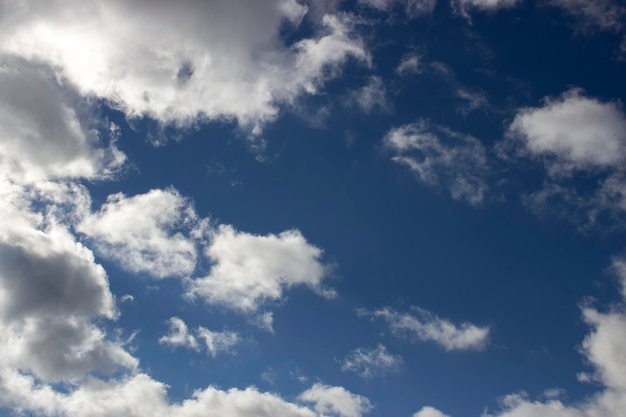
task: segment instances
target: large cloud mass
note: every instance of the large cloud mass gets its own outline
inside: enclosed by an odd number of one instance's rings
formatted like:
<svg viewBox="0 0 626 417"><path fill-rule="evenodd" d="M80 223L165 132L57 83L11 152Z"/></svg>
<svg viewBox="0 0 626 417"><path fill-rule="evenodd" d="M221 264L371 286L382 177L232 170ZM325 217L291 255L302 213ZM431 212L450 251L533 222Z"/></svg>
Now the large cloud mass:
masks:
<svg viewBox="0 0 626 417"><path fill-rule="evenodd" d="M202 2L187 0L182 2L134 0L93 1L59 0L46 2L30 1L5 1L0 8L0 51L32 60L43 61L57 68L61 75L76 85L81 93L105 99L131 117L149 116L165 123L188 123L200 119L234 119L257 134L263 123L276 118L281 104L292 104L301 93L312 93L350 57L362 60L368 60L365 48L351 33L349 16L328 15L323 18L320 30L314 36L286 45L279 32L287 26L297 27L308 9L293 0L223 0Z"/></svg>

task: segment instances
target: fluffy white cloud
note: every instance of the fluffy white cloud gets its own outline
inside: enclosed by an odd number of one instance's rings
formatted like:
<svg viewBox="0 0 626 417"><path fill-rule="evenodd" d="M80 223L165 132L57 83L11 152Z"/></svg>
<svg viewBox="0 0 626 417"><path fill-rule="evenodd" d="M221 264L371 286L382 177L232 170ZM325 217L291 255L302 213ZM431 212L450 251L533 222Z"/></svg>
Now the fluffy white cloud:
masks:
<svg viewBox="0 0 626 417"><path fill-rule="evenodd" d="M333 297L336 293L323 287L323 281L328 277L329 267L321 262L323 251L319 248L308 243L299 231L295 230L283 232L278 235L271 234L262 236L236 231L232 226L222 225L214 231L210 244L206 250L206 255L212 264L209 276L189 281L189 295L193 298L198 297L209 303L219 304L245 312L255 312L261 303L270 300L278 300L282 298L284 289L300 285L306 286L326 297Z"/></svg>
<svg viewBox="0 0 626 417"><path fill-rule="evenodd" d="M111 175L120 168L125 160L125 155L115 148L116 128L102 129L101 123L92 118L86 110L90 107L87 102L80 99L70 87L59 83L53 75L51 70L44 66L30 64L19 59L0 55L0 89L3 93L0 97L0 167L4 174L20 182L32 182L55 178L103 178Z"/></svg>
<svg viewBox="0 0 626 417"><path fill-rule="evenodd" d="M543 106L535 108L525 108L518 111L508 131L509 138L519 144L518 152L543 159L550 175L566 175L576 170L612 168L622 167L626 159L626 118L620 105L616 102L602 102L597 99L584 96L581 90L572 89L555 98L545 98Z"/></svg>
<svg viewBox="0 0 626 417"><path fill-rule="evenodd" d="M234 346L240 342L240 338L238 334L231 331L215 332L199 325L195 331L195 336L189 332L188 327L184 321L177 317L173 317L168 320L169 332L159 339L159 343L169 345L175 347L184 347L199 351L201 348L201 342L209 355L213 357L222 352L230 352Z"/></svg>
<svg viewBox="0 0 626 417"><path fill-rule="evenodd" d="M369 58L360 40L352 35L350 17L346 15L326 15L312 37L287 45L280 35L282 28L298 26L308 9L294 0L243 0L200 2L189 0L181 2L137 0L117 0L102 2L92 0L18 1L3 2L0 20L0 52L51 64L84 95L101 97L131 117L149 116L165 123L187 124L199 120L236 120L254 133L258 133L263 124L275 118L281 105L291 105L300 95L315 93L328 77L336 74L349 56L366 62Z"/></svg>
<svg viewBox="0 0 626 417"><path fill-rule="evenodd" d="M543 189L523 197L525 204L538 214L551 212L558 202L558 213L585 227L596 225L606 217L615 225L615 218L622 218L626 210L626 117L619 102L605 102L586 96L578 89L571 89L557 98L545 98L543 106L535 108L526 108L519 110L508 131L508 139L498 145L500 155L509 154L531 157L542 162L550 176ZM572 180L579 173L596 176L596 187L579 192Z"/></svg>
<svg viewBox="0 0 626 417"><path fill-rule="evenodd" d="M358 310L359 315L368 316L385 320L394 334L398 336L403 336L436 343L447 351L458 350L482 350L489 341L490 329L465 322L458 325L439 317L433 313L413 306L412 310L414 314L406 313L399 313L389 308L384 308L372 311Z"/></svg>
<svg viewBox="0 0 626 417"><path fill-rule="evenodd" d="M370 411L373 407L369 400L362 396L348 392L345 388L336 386L330 386L318 383L299 395L298 399L304 402L313 403L316 411L321 414L326 415L330 414L335 416L344 417L360 417L364 414Z"/></svg>
<svg viewBox="0 0 626 417"><path fill-rule="evenodd" d="M442 186L449 189L450 194L454 199L461 200L473 205L479 205L484 201L488 186L485 179L489 174L489 168L485 149L479 140L471 136L461 134L444 127L431 124L424 120L420 120L414 123L402 126L393 129L388 132L383 140L384 146L394 154L392 160L409 168L415 174L417 181L430 186Z"/></svg>
<svg viewBox="0 0 626 417"><path fill-rule="evenodd" d="M99 211L87 215L77 226L77 230L90 238L98 252L117 261L124 267L133 272L144 272L158 278L173 276L187 276L194 271L196 263L196 249L193 240L180 231L190 230L196 225L197 217L191 204L174 189L161 190L156 189L144 194L128 197L122 194L110 195Z"/></svg>
<svg viewBox="0 0 626 417"><path fill-rule="evenodd" d="M93 379L71 388L66 392L55 391L51 386L37 383L30 377L14 371L0 368L0 403L7 405L16 410L34 412L42 415L60 417L143 417L147 416L162 417L189 417L202 415L208 417L324 417L330 415L342 417L358 417L371 408L368 400L364 397L353 394L340 387L331 387L317 384L302 394L301 401L315 403L315 410L297 403L287 401L275 394L260 392L254 388L223 390L213 387L198 390L189 398L177 403L170 403L167 397L167 386L143 373L138 373L121 378L108 381Z"/></svg>
<svg viewBox="0 0 626 417"><path fill-rule="evenodd" d="M424 407L419 411L414 414L413 417L449 417L449 416L434 408L429 406L425 406L427 407Z"/></svg>
<svg viewBox="0 0 626 417"><path fill-rule="evenodd" d="M359 3L385 12L391 12L395 6L401 5L404 8L407 15L411 17L415 17L420 15L432 13L436 5L437 0L359 0Z"/></svg>
<svg viewBox="0 0 626 417"><path fill-rule="evenodd" d="M169 345L175 347L186 347L194 350L198 350L198 345L196 337L189 333L188 327L184 321L177 317L171 317L168 321L169 332L159 339L159 343Z"/></svg>
<svg viewBox="0 0 626 417"><path fill-rule="evenodd" d="M344 371L354 372L366 379L376 377L384 376L391 372L396 372L401 368L403 361L401 356L390 354L385 346L379 344L374 348L358 348L347 355L342 364L341 369Z"/></svg>

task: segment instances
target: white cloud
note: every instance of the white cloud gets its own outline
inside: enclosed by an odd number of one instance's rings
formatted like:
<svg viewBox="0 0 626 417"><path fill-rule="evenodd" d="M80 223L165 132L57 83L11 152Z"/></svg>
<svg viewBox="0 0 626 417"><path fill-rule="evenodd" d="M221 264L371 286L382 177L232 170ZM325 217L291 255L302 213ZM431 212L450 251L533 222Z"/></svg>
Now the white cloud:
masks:
<svg viewBox="0 0 626 417"><path fill-rule="evenodd" d="M240 342L240 338L237 333L229 331L218 332L212 331L200 325L197 330L198 338L204 342L205 347L210 355L214 357L221 352L228 352L232 351L232 348Z"/></svg>
<svg viewBox="0 0 626 417"><path fill-rule="evenodd" d="M188 327L184 321L177 317L173 317L168 320L169 332L159 339L159 343L169 345L175 347L186 347L197 351L199 347L196 337L189 333Z"/></svg>
<svg viewBox="0 0 626 417"><path fill-rule="evenodd" d="M383 140L384 146L395 154L391 160L409 168L415 174L417 181L430 186L442 186L448 189L453 199L462 200L472 205L479 205L484 201L488 186L485 178L490 174L485 147L475 138L468 135L464 135L441 126L433 125L424 120L419 121L392 129L388 132Z"/></svg>
<svg viewBox="0 0 626 417"><path fill-rule="evenodd" d="M196 225L197 217L191 204L174 189L161 190L156 189L144 194L128 197L122 194L110 195L99 211L86 216L77 226L77 230L90 238L98 252L117 261L125 268L133 272L144 272L158 278L173 276L186 277L194 271L196 263L196 250L194 242L180 230L190 230Z"/></svg>
<svg viewBox="0 0 626 417"><path fill-rule="evenodd" d="M280 36L281 28L299 26L308 9L293 0L241 0L210 2L185 1L181 2L137 0L113 0L102 3L94 0L58 0L47 2L30 0L20 2L19 6L4 7L0 35L0 52L54 65L65 79L76 85L82 95L102 98L132 117L150 116L164 123L188 124L200 120L235 120L253 133L259 133L263 124L276 118L282 105L291 105L300 95L316 93L327 78L336 75L349 57L368 62L368 55L359 39L353 36L348 15L325 15L313 36L288 46Z"/></svg>
<svg viewBox="0 0 626 417"><path fill-rule="evenodd" d="M436 5L436 0L359 0L359 3L368 7L374 8L389 13L397 6L402 6L409 17L415 17L426 14L432 13Z"/></svg>
<svg viewBox="0 0 626 417"><path fill-rule="evenodd" d="M424 407L419 411L414 414L413 417L449 417L449 416L434 408L429 406L425 406L427 407Z"/></svg>
<svg viewBox="0 0 626 417"><path fill-rule="evenodd" d="M605 102L586 96L578 89L572 89L556 98L546 98L542 107L520 109L508 130L507 139L497 146L501 155L511 154L530 157L541 162L550 175L543 189L523 197L525 204L538 214L554 211L585 227L594 226L607 217L614 226L626 212L626 117L619 102ZM576 173L595 178L595 187L580 192L573 181Z"/></svg>
<svg viewBox="0 0 626 417"><path fill-rule="evenodd" d="M478 9L482 10L491 11L515 6L524 0L451 0L451 4L459 9L462 13L466 14L470 9Z"/></svg>
<svg viewBox="0 0 626 417"><path fill-rule="evenodd" d="M348 392L345 388L336 386L330 386L318 383L299 395L298 399L304 402L313 403L316 411L321 414L326 415L330 414L335 416L344 417L360 417L364 414L370 411L373 407L369 400L362 396Z"/></svg>
<svg viewBox="0 0 626 417"><path fill-rule="evenodd" d="M421 56L415 53L409 53L402 58L395 71L397 74L403 77L407 77L412 75L419 74L422 70Z"/></svg>
<svg viewBox="0 0 626 417"><path fill-rule="evenodd" d="M0 98L0 167L5 175L10 176L13 180L30 183L55 178L102 178L110 176L122 166L126 156L115 147L116 129L102 129L101 122L93 119L85 109L89 108L88 103L77 96L76 92L66 85L61 85L54 77L51 70L42 65L32 65L17 58L0 56L0 89L3 93Z"/></svg>
<svg viewBox="0 0 626 417"><path fill-rule="evenodd" d="M177 317L173 317L168 320L169 332L159 339L159 343L169 345L173 347L185 347L199 352L203 347L211 357L215 357L218 353L225 352L231 352L233 347L240 342L240 338L238 334L230 331L218 332L212 331L199 325L192 334L183 320Z"/></svg>
<svg viewBox="0 0 626 417"><path fill-rule="evenodd" d="M433 313L413 306L413 314L407 313L399 313L389 308L384 308L372 311L359 310L359 315L368 316L385 320L394 334L400 337L416 338L420 340L434 342L447 351L458 350L482 350L489 341L490 329L465 322L458 325L439 317Z"/></svg>
<svg viewBox="0 0 626 417"><path fill-rule="evenodd" d="M49 416L86 417L143 417L147 416L162 417L188 417L201 415L209 417L323 417L320 411L316 412L305 406L286 401L275 394L260 392L254 388L222 390L214 387L209 387L195 392L192 397L178 403L170 403L167 398L166 385L157 381L142 373L135 374L122 379L106 382L95 380L86 382L67 393L58 392L45 385L36 385L32 379L18 373L2 370L1 379L4 383L4 389L0 391L0 402L10 405L17 409L30 410ZM344 417L359 417L367 401L364 397L357 396L337 387L321 387L328 390L337 389L339 394L330 399L328 393L319 393L319 387L314 386L310 391L314 389L319 395L312 394L316 401L320 401L327 405L319 407L326 409L334 415ZM328 400L322 400L317 397L325 395Z"/></svg>
<svg viewBox="0 0 626 417"><path fill-rule="evenodd" d="M543 107L519 109L509 129L508 134L509 138L519 145L519 153L543 159L545 165L551 175L566 175L575 170L601 169L622 167L626 160L626 118L619 103L613 102L602 102L597 99L584 96L580 89L572 89L555 98L545 98Z"/></svg>
<svg viewBox="0 0 626 417"><path fill-rule="evenodd" d="M399 371L403 363L402 357L398 355L394 355L390 354L385 346L378 344L377 347L368 349L364 348L358 348L347 355L342 364L341 369L344 371L354 372L366 379L371 378L384 376L389 373Z"/></svg>
<svg viewBox="0 0 626 417"><path fill-rule="evenodd" d="M377 76L372 76L365 85L349 94L347 102L349 104L354 104L359 107L365 113L371 113L376 109L382 113L387 113L391 111L392 106L387 96L387 91L381 78Z"/></svg>
<svg viewBox="0 0 626 417"><path fill-rule="evenodd" d="M212 264L209 276L189 281L189 295L193 298L198 297L212 304L220 304L244 312L255 312L261 303L271 300L280 300L285 289L295 286L304 285L326 297L333 297L336 293L323 287L323 281L328 277L329 267L321 262L323 251L319 248L308 243L299 231L293 230L283 232L278 235L271 234L262 236L236 231L232 226L220 225L213 234L210 245L206 248L206 255Z"/></svg>
<svg viewBox="0 0 626 417"><path fill-rule="evenodd" d="M561 8L567 13L578 20L579 27L576 29L587 29L596 28L607 31L618 31L623 28L626 18L626 6L615 0L549 0L547 4Z"/></svg>

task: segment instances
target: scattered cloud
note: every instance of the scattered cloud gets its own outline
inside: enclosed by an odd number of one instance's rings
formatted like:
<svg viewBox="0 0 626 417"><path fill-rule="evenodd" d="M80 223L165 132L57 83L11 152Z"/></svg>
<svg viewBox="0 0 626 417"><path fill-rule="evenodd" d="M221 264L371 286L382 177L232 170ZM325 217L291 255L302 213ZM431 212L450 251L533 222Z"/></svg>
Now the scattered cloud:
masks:
<svg viewBox="0 0 626 417"><path fill-rule="evenodd" d="M323 251L319 248L308 243L298 230L285 231L277 235L271 234L263 236L240 232L227 225L221 225L215 230L205 254L212 264L210 272L208 276L189 281L188 295L192 298L200 298L208 303L221 305L244 312L254 313L261 304L267 301L276 301L281 299L285 289L295 286L304 285L325 297L335 297L335 291L323 287L323 282L329 275L330 267L321 262Z"/></svg>
<svg viewBox="0 0 626 417"><path fill-rule="evenodd" d="M545 3L551 6L558 7L577 20L577 30L581 30L590 31L594 29L598 29L604 31L620 31L626 22L626 7L622 2L615 0L596 0L592 1L582 0L550 0Z"/></svg>
<svg viewBox="0 0 626 417"><path fill-rule="evenodd" d="M451 0L452 6L463 14L467 16L468 12L473 9L487 11L494 11L505 8L509 8L517 5L524 0Z"/></svg>
<svg viewBox="0 0 626 417"><path fill-rule="evenodd" d="M237 333L228 331L218 332L212 331L199 325L192 334L183 320L177 317L173 317L168 320L169 332L159 339L159 343L169 345L173 347L183 347L198 351L205 349L210 356L213 357L222 352L232 352L233 347L240 342L240 338Z"/></svg>
<svg viewBox="0 0 626 417"><path fill-rule="evenodd" d="M312 36L287 45L280 35L282 28L298 28L308 8L294 0L277 0L213 2L184 1L184 3L115 0L105 2L74 0L42 3L34 0L20 2L20 7L3 8L0 52L52 66L84 96L93 96L106 100L131 118L147 116L166 124L189 125L199 121L233 120L253 135L260 134L263 125L277 117L281 106L290 106L300 96L317 92L328 78L335 77L349 57L367 63L369 55L351 27L351 16L342 14L325 15Z"/></svg>
<svg viewBox="0 0 626 417"><path fill-rule="evenodd" d="M347 96L347 105L357 105L363 112L368 114L372 113L376 110L381 113L387 113L391 112L392 108L391 102L389 101L387 91L381 78L377 76L372 76L365 85L358 89L353 91Z"/></svg>
<svg viewBox="0 0 626 417"><path fill-rule="evenodd" d="M188 327L184 321L177 317L173 317L168 320L168 325L169 329L167 334L163 336L159 339L159 343L169 345L173 347L186 347L197 351L199 347L196 337L190 334Z"/></svg>
<svg viewBox="0 0 626 417"><path fill-rule="evenodd" d="M476 110L483 109L490 109L490 105L486 95L482 93L461 88L457 90L457 95L462 101L463 99L464 104L459 106L458 110L461 114L466 115Z"/></svg>
<svg viewBox="0 0 626 417"><path fill-rule="evenodd" d="M358 310L359 315L383 319L389 326L394 335L401 337L406 337L435 343L447 351L460 350L483 350L489 341L490 331L489 327L483 327L470 323L465 322L457 325L448 320L439 317L433 313L417 307L412 307L412 313L401 313L389 308L384 308L372 311Z"/></svg>
<svg viewBox="0 0 626 417"><path fill-rule="evenodd" d="M77 230L90 238L93 242L95 249L104 256L115 260L130 271L147 273L157 278L176 276L182 277L190 275L196 267L196 252L195 243L180 231L185 229L190 230L196 223L197 217L191 203L173 189L162 190L156 189L144 194L128 197L121 193L110 195L99 211L89 214L77 226Z"/></svg>
<svg viewBox="0 0 626 417"><path fill-rule="evenodd" d="M626 296L606 313L602 312L590 305L582 305L582 318L592 328L583 341L580 351L595 371L590 374L579 374L579 380L597 382L603 387L601 391L576 404L568 405L562 402L558 397L550 396L544 401L532 400L524 393L506 395L502 401L502 410L496 414L484 413L484 417L530 417L539 416L562 417L621 417L626 406L626 358L623 353L626 349ZM622 294L626 295L626 274L623 266L626 260L617 256L613 262L613 268L622 286ZM418 417L438 417L444 415L432 407L426 407L427 413Z"/></svg>
<svg viewBox="0 0 626 417"><path fill-rule="evenodd" d="M414 53L409 53L402 57L402 58L395 70L396 74L403 77L407 77L418 74L422 72L422 68L421 55Z"/></svg>
<svg viewBox="0 0 626 417"><path fill-rule="evenodd" d="M523 199L525 204L538 214L550 213L557 203L559 213L586 227L596 225L605 216L621 218L626 212L626 116L619 102L606 102L587 96L579 89L572 89L555 98L545 98L542 107L520 109L509 127L506 140L498 145L498 152L503 156L528 157L540 162L546 169L548 177L542 190L528 194ZM592 180L592 188L580 191L574 183L574 179L581 175Z"/></svg>
<svg viewBox="0 0 626 417"><path fill-rule="evenodd" d="M319 413L325 415L331 415L341 417L360 417L364 414L368 413L373 407L369 400L365 397L350 392L342 387L332 386L316 383L309 389L300 394L297 398L301 401L314 404L314 409Z"/></svg>
<svg viewBox="0 0 626 417"><path fill-rule="evenodd" d="M435 0L359 0L359 3L368 7L389 13L390 13L397 7L402 8L406 15L413 18L432 13L436 5L437 1Z"/></svg>
<svg viewBox="0 0 626 417"><path fill-rule="evenodd" d="M403 364L402 356L390 354L384 345L379 344L374 348L357 348L345 357L341 367L342 371L354 372L363 378L367 379L377 377L381 377L391 373L399 371Z"/></svg>
<svg viewBox="0 0 626 417"><path fill-rule="evenodd" d="M409 168L419 182L429 186L440 186L448 189L454 199L464 201L471 205L479 205L483 203L489 188L486 181L489 174L489 168L486 150L479 140L471 136L462 134L445 127L432 124L425 120L418 120L417 122L391 129L383 140L384 147L393 153L392 161Z"/></svg>

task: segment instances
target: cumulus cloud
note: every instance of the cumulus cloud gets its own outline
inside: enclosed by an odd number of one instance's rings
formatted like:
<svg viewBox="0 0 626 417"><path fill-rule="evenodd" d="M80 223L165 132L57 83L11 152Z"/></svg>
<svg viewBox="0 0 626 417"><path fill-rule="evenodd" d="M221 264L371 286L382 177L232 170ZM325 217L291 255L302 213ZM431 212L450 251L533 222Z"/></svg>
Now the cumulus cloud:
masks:
<svg viewBox="0 0 626 417"><path fill-rule="evenodd" d="M555 202L559 204L560 213L566 206L569 218L585 226L596 224L604 216L621 218L626 210L626 116L619 102L606 102L587 96L579 89L572 89L555 98L545 98L542 107L520 109L509 127L506 140L498 145L500 154L531 158L540 162L545 168L549 176L543 190L529 194L523 200L536 213L550 212ZM595 186L583 192L579 191L573 181L578 174L594 179Z"/></svg>
<svg viewBox="0 0 626 417"><path fill-rule="evenodd" d="M616 102L603 102L597 99L588 97L579 89L572 89L555 98L545 98L543 106L535 108L524 108L519 110L509 128L508 135L520 145L518 152L542 159L550 175L564 175L576 170L614 168L622 166L626 159L626 118L620 104Z"/></svg>
<svg viewBox="0 0 626 417"><path fill-rule="evenodd" d="M391 330L396 336L412 338L435 343L447 351L460 350L483 350L489 341L490 329L466 322L457 325L448 320L439 317L433 313L417 307L412 307L412 313L401 313L389 308L384 308L372 311L358 310L359 315L383 319L389 326Z"/></svg>
<svg viewBox="0 0 626 417"><path fill-rule="evenodd" d="M30 64L20 59L0 55L0 89L3 93L0 98L0 167L4 174L17 181L31 183L48 179L86 178L91 179L108 177L122 167L126 156L115 147L116 127L109 128L89 115L87 102L79 98L70 86L60 84L50 69L44 66Z"/></svg>
<svg viewBox="0 0 626 417"><path fill-rule="evenodd" d="M413 413L413 417L449 417L449 416L434 408L429 406L425 406L427 407L424 407L419 411L414 414Z"/></svg>
<svg viewBox="0 0 626 417"><path fill-rule="evenodd" d="M159 343L169 345L173 347L185 347L197 351L204 347L210 356L214 357L221 352L230 352L235 345L239 343L240 339L238 334L230 331L216 332L200 326L194 331L195 335L190 332L185 322L181 319L177 317L171 317L168 321L169 332L159 339Z"/></svg>
<svg viewBox="0 0 626 417"><path fill-rule="evenodd" d="M419 182L431 186L441 186L447 188L454 199L461 200L473 205L479 205L484 201L488 188L486 178L489 174L489 169L486 151L483 145L474 137L462 134L441 126L434 125L424 120L420 120L414 123L391 129L383 140L384 147L394 154L393 161L409 168Z"/></svg>
<svg viewBox="0 0 626 417"><path fill-rule="evenodd" d="M318 383L299 395L298 398L302 402L313 403L315 411L323 415L331 415L341 417L360 417L364 414L368 413L373 407L370 401L365 397L354 394L342 387L325 385Z"/></svg>
<svg viewBox="0 0 626 417"><path fill-rule="evenodd" d="M180 231L193 228L198 220L192 205L174 189L161 190L156 189L144 194L128 197L121 193L110 195L99 211L87 215L77 226L77 230L90 238L98 252L117 261L124 267L133 272L145 272L157 278L172 276L187 276L194 271L196 263L196 250L194 241Z"/></svg>
<svg viewBox="0 0 626 417"><path fill-rule="evenodd" d="M415 17L426 14L432 13L436 5L437 0L359 0L359 3L368 7L389 13L396 7L402 7L407 15L410 17Z"/></svg>
<svg viewBox="0 0 626 417"><path fill-rule="evenodd" d="M306 286L326 297L332 297L336 294L323 286L323 281L329 276L329 267L321 262L323 251L308 242L298 230L285 231L277 235L271 234L263 236L237 231L232 226L220 225L214 233L206 250L206 256L212 264L209 275L189 282L188 295L193 298L200 298L211 304L218 304L244 312L255 312L263 302L282 299L284 289L296 286Z"/></svg>
<svg viewBox="0 0 626 417"><path fill-rule="evenodd" d="M346 356L343 361L341 368L344 371L354 372L362 377L366 379L384 376L389 373L399 371L403 364L402 356L390 354L384 345L379 344L374 348L357 348Z"/></svg>
<svg viewBox="0 0 626 417"><path fill-rule="evenodd" d="M12 220L0 224L0 368L18 369L27 374L31 374L42 380L51 382L81 380L88 372L108 373L123 369L134 369L137 365L137 360L127 353L120 342L107 338L105 332L94 323L98 319L116 320L118 313L105 270L96 263L92 252L76 241L67 228L31 211L28 205L19 199L20 193L10 194L3 188L0 217Z"/></svg>
<svg viewBox="0 0 626 417"><path fill-rule="evenodd" d="M0 402L11 405L16 409L29 410L49 416L86 417L143 417L148 416L163 417L167 416L178 417L201 416L214 417L323 417L322 413L343 417L359 417L369 403L366 398L353 394L339 387L315 386L301 395L307 398L311 398L322 411L313 410L305 406L284 400L276 394L259 392L256 388L222 390L214 387L209 387L195 392L192 397L178 403L170 403L167 398L167 388L165 384L156 381L145 374L139 373L120 379L105 382L97 380L90 381L79 386L67 393L63 393L52 390L50 386L35 384L32 379L19 373L3 370L0 376L5 385L0 392Z"/></svg>
<svg viewBox="0 0 626 417"><path fill-rule="evenodd" d="M4 5L1 20L0 52L51 65L83 95L101 97L130 117L151 117L163 123L189 124L201 120L235 120L252 133L259 133L263 124L276 118L282 105L292 105L300 95L316 93L327 78L338 74L343 63L350 57L365 62L369 57L361 41L354 36L349 15L324 15L315 34L287 45L281 37L281 29L298 27L308 9L294 0L243 0L208 2L187 1L174 3L169 1L121 0L103 2L79 0L42 2L30 0Z"/></svg>

